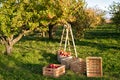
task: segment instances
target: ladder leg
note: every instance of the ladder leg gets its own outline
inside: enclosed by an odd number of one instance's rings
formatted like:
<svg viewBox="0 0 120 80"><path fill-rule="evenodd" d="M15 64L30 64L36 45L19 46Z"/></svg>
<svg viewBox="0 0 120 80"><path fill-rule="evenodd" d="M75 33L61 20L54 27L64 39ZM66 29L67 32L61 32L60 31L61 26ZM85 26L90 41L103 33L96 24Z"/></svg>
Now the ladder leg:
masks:
<svg viewBox="0 0 120 80"><path fill-rule="evenodd" d="M66 27L66 38L65 42L64 51L66 51L66 49L68 38L68 29Z"/></svg>
<svg viewBox="0 0 120 80"><path fill-rule="evenodd" d="M61 50L63 40L64 32L65 32L65 28L63 28L61 39L60 44L60 48Z"/></svg>
<svg viewBox="0 0 120 80"><path fill-rule="evenodd" d="M69 35L68 33L68 46L70 53L71 51L70 46ZM69 31L68 32L69 34Z"/></svg>
<svg viewBox="0 0 120 80"><path fill-rule="evenodd" d="M78 57L76 49L74 40L72 31L70 23L68 26L70 27L70 31L71 35L74 48L76 58L77 57Z"/></svg>

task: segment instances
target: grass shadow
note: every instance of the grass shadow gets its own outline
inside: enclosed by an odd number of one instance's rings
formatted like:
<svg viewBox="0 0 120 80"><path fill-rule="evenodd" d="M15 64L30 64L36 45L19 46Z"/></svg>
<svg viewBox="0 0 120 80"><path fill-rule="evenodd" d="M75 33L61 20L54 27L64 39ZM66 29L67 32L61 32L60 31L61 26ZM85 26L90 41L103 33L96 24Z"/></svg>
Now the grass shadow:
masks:
<svg viewBox="0 0 120 80"><path fill-rule="evenodd" d="M20 40L21 42L30 41L37 41L50 42L55 43L53 42L58 42L59 43L60 42L60 38L56 38L50 39L47 37L41 37L33 36L29 35L31 36L25 36Z"/></svg>
<svg viewBox="0 0 120 80"><path fill-rule="evenodd" d="M107 45L102 43L98 43L86 41L79 41L75 44L77 45L84 46L88 46L96 48L100 50L106 50L111 49L120 50L120 46L117 46L110 44L111 45Z"/></svg>
<svg viewBox="0 0 120 80"><path fill-rule="evenodd" d="M27 80L39 80L40 78L40 74L42 77L42 67L45 65L39 64L34 64L28 63L24 63L11 56L5 56L1 58L5 58L2 60L0 60L0 65L1 63L0 68L0 75L4 76L3 77L3 80L24 80L22 79Z"/></svg>
<svg viewBox="0 0 120 80"><path fill-rule="evenodd" d="M46 50L42 50L43 53L41 54L47 63L54 63L58 64L59 62L57 60L57 55L52 53L48 53Z"/></svg>
<svg viewBox="0 0 120 80"><path fill-rule="evenodd" d="M100 39L109 39L107 38L116 39L120 39L120 33L117 32L104 30L105 31L101 30L92 30L94 31L89 31L85 33L85 37L83 38L88 39L97 39L95 38Z"/></svg>

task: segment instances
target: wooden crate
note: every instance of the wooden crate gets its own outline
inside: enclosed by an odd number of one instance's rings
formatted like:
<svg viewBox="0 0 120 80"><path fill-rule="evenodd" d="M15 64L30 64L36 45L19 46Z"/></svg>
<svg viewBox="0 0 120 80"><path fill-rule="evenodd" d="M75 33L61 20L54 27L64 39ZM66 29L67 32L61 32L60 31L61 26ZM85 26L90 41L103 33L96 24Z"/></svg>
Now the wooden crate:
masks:
<svg viewBox="0 0 120 80"><path fill-rule="evenodd" d="M102 77L103 73L102 72L102 58L100 57L87 57L86 60L86 65L87 71L86 69L87 73L87 77Z"/></svg>
<svg viewBox="0 0 120 80"><path fill-rule="evenodd" d="M71 62L70 66L70 70L71 70L76 73L78 73L85 74L86 72L86 64L85 60L81 59L83 58L78 58L78 59L72 62Z"/></svg>
<svg viewBox="0 0 120 80"><path fill-rule="evenodd" d="M65 68L68 69L70 68L70 64L73 60L71 55L70 57L68 57L61 59L61 64L65 65Z"/></svg>
<svg viewBox="0 0 120 80"><path fill-rule="evenodd" d="M48 68L48 66L43 67L43 75L45 76L58 77L61 75L63 75L65 72L65 65L64 65L54 64L60 67L56 68Z"/></svg>

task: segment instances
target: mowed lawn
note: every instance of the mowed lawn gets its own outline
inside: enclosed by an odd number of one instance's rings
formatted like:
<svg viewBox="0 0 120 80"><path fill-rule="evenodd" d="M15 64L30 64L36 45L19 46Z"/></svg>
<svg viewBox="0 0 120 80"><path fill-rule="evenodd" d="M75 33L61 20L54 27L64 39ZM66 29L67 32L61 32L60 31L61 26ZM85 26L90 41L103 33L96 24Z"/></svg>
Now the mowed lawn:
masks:
<svg viewBox="0 0 120 80"><path fill-rule="evenodd" d="M109 26L107 27L103 26L96 29L88 30L86 31L84 39L76 40L75 40L77 52L80 59L81 58L86 59L86 57L93 56L102 57L103 77L101 78L89 78L85 75L77 74L69 70L66 70L66 73L58 78L47 77L42 75L42 68L47 65L51 63L59 63L57 60L56 52L59 48L59 45L60 39L56 39L49 41L48 38L43 38L35 36L26 36L19 41L14 47L14 50L11 56L9 56L3 55L4 49L4 48L0 43L0 80L119 80L120 78L120 33L116 32L114 29ZM75 56L75 55L73 51L72 55Z"/></svg>

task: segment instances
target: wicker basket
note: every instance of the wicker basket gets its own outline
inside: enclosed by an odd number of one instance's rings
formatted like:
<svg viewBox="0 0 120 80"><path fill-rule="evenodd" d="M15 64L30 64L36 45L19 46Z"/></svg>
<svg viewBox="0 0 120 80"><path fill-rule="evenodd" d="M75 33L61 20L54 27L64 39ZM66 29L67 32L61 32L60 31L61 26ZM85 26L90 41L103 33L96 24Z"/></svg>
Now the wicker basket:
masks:
<svg viewBox="0 0 120 80"><path fill-rule="evenodd" d="M100 57L87 57L86 59L87 73L87 77L102 77L103 73L102 75L102 58Z"/></svg>
<svg viewBox="0 0 120 80"><path fill-rule="evenodd" d="M57 55L58 62L61 62L62 59L66 58L66 56L62 56L58 54Z"/></svg>
<svg viewBox="0 0 120 80"><path fill-rule="evenodd" d="M71 56L71 52L69 56L60 55L60 51L61 50L57 51L57 59L60 63L62 59L66 58ZM63 52L66 53L68 52Z"/></svg>
<svg viewBox="0 0 120 80"><path fill-rule="evenodd" d="M45 76L58 77L61 75L63 75L65 72L65 65L64 65L54 64L60 67L56 68L48 68L48 66L43 67L43 75Z"/></svg>
<svg viewBox="0 0 120 80"><path fill-rule="evenodd" d="M65 65L65 68L68 69L70 68L70 64L73 60L71 55L70 57L68 57L61 59L61 64Z"/></svg>
<svg viewBox="0 0 120 80"><path fill-rule="evenodd" d="M76 73L78 73L85 74L86 72L86 64L85 60L84 60L80 58L76 59L75 61L71 62L70 66L70 70L71 70Z"/></svg>

